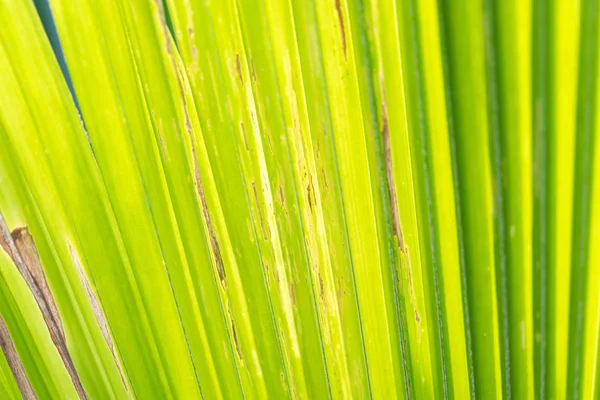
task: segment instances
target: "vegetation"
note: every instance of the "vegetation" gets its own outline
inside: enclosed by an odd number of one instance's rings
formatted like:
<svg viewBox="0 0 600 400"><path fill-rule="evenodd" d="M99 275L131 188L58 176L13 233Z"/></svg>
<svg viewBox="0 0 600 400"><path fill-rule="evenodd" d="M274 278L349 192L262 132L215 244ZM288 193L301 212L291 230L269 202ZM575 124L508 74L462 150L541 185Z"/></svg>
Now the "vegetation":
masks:
<svg viewBox="0 0 600 400"><path fill-rule="evenodd" d="M0 398L78 399L365 398L591 399L600 397L600 192L599 87L600 6L598 0L101 0L66 1L0 0L0 269Z"/></svg>

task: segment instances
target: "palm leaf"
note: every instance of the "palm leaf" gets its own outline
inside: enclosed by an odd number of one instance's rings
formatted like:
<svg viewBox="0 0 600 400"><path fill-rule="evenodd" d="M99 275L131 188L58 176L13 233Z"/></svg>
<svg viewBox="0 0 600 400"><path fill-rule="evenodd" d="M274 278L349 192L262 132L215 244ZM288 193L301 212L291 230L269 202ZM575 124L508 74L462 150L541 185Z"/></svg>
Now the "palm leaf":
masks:
<svg viewBox="0 0 600 400"><path fill-rule="evenodd" d="M598 90L599 9L597 0L535 1L464 0L152 1L83 0L75 6L66 0L0 0L0 244L0 393L3 398L379 398L595 398L599 396L600 288L600 179Z"/></svg>

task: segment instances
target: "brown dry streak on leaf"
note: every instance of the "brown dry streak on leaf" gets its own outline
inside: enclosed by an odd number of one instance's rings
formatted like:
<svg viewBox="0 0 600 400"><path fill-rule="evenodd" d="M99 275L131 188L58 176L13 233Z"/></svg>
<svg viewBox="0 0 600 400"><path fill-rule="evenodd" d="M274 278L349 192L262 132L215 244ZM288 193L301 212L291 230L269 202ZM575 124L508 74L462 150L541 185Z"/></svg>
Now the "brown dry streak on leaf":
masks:
<svg viewBox="0 0 600 400"><path fill-rule="evenodd" d="M257 211L261 227L263 234L263 236L265 240L269 240L271 236L267 234L267 227L265 225L260 207L260 203L257 190L256 185L254 181L252 181L252 187L257 207Z"/></svg>
<svg viewBox="0 0 600 400"><path fill-rule="evenodd" d="M335 0L335 6L339 24L342 43L344 54L345 59L347 59L347 47L345 29L344 24L343 11L341 5L341 0Z"/></svg>
<svg viewBox="0 0 600 400"><path fill-rule="evenodd" d="M81 399L88 399L80 380L67 347L61 320L55 303L45 277L33 238L26 227L15 228L11 234L2 217L0 215L0 235L3 239L2 247L5 249L29 287L40 310L53 342L56 347L75 388L78 395Z"/></svg>
<svg viewBox="0 0 600 400"><path fill-rule="evenodd" d="M245 127L243 122L240 122L240 126L244 143L246 150L249 151L249 148L246 136Z"/></svg>
<svg viewBox="0 0 600 400"><path fill-rule="evenodd" d="M111 352L115 361L115 364L118 370L125 388L129 393L129 388L116 353L114 344L112 338L109 333L107 322L98 300L92 289L79 261L79 259L76 253L69 243L69 249L83 285L96 320Z"/></svg>
<svg viewBox="0 0 600 400"><path fill-rule="evenodd" d="M391 149L391 143L389 131L386 104L384 99L382 106L382 132L381 132L384 150L384 160L388 193L388 197L392 218L392 227L393 233L397 240L399 249L404 252L405 248L404 240L402 230L400 223L399 212L397 205L397 195L394 183L393 168Z"/></svg>
<svg viewBox="0 0 600 400"><path fill-rule="evenodd" d="M193 143L192 133L188 131L191 141L192 154L197 192L200 199L208 233L212 251L220 281L224 290L226 288L226 275L221 253L219 243L212 225L211 219L205 197L201 180L196 154L195 147Z"/></svg>
<svg viewBox="0 0 600 400"><path fill-rule="evenodd" d="M251 71L251 75L254 82L257 82L257 79L255 70L254 65L252 60L250 60Z"/></svg>
<svg viewBox="0 0 600 400"><path fill-rule="evenodd" d="M161 5L159 8L160 19L162 31L165 38L168 54L177 79L177 83L180 91L185 121L185 129L190 141L196 189L201 202L202 210L206 224L206 228L208 232L211 249L215 262L218 275L223 289L226 289L226 275L220 249L219 243L212 225L211 219L205 197L202 183L196 154L193 130L191 120L187 110L188 105L185 96L185 86L180 75L175 58L171 50L168 30L164 18L164 13Z"/></svg>
<svg viewBox="0 0 600 400"><path fill-rule="evenodd" d="M243 87L243 78L241 69L241 65L239 53L236 53L236 70L239 81L240 79L240 83Z"/></svg>
<svg viewBox="0 0 600 400"><path fill-rule="evenodd" d="M6 359L14 377L21 394L25 400L32 400L37 398L33 389L27 377L19 356L15 348L4 320L0 316L0 347L5 355ZM6 244L0 235L0 243L5 250L7 249Z"/></svg>
<svg viewBox="0 0 600 400"><path fill-rule="evenodd" d="M231 323L232 337L235 346L236 352L239 358L241 364L243 365L243 356L240 344L238 340L234 320L231 313L231 308L229 304L228 306L228 310L227 310L230 323Z"/></svg>
<svg viewBox="0 0 600 400"><path fill-rule="evenodd" d="M295 292L295 285L293 281L294 280L292 280L289 287L291 300L294 307L297 308L297 302Z"/></svg>
<svg viewBox="0 0 600 400"><path fill-rule="evenodd" d="M404 241L397 202L397 194L394 182L392 154L391 149L391 142L388 123L387 112L387 107L385 99L385 91L382 87L383 98L382 103L382 128L381 133L384 151L384 161L386 176L387 187L389 206L391 211L392 221L392 228L393 234L396 238L400 252L404 254L406 258L406 262L409 285L409 292L411 304L413 305L415 318L418 325L421 321L421 319L417 308L416 297L414 292L414 288L409 254ZM400 283L402 277L397 276Z"/></svg>
<svg viewBox="0 0 600 400"><path fill-rule="evenodd" d="M165 47L168 53L172 58L173 54L169 38L168 31L167 33L168 28L166 22L165 12L163 6L162 0L154 0L155 5L157 6L160 23L161 28L162 28L165 41Z"/></svg>
<svg viewBox="0 0 600 400"><path fill-rule="evenodd" d="M171 50L169 34L164 15L164 11L161 4L159 8L160 25L165 39L167 52L177 79L177 82L180 92L185 123L185 129L190 141L192 159L194 168L194 176L197 193L200 199L203 213L208 233L212 252L221 284L223 289L226 290L226 275L218 240L212 225L211 219L205 197L198 164L195 146L193 130L191 120L188 111L188 106L185 95L185 85L180 75L176 60ZM238 60L239 65L239 55L237 55Z"/></svg>

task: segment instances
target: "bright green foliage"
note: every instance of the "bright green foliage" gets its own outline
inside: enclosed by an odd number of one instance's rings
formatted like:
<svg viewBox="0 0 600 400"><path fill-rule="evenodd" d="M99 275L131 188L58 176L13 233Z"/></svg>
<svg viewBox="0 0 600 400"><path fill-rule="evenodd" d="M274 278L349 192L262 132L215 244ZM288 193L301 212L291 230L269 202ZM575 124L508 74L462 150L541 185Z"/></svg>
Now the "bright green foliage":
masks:
<svg viewBox="0 0 600 400"><path fill-rule="evenodd" d="M0 316L8 329L0 343L14 347L27 377L14 376L13 358L0 358L0 398L18 398L28 383L39 399L89 398L94 399L432 398L592 399L600 397L600 190L599 89L600 3L596 0L87 0L48 0L70 77L65 78L31 0L0 0L0 244ZM39 258L64 339L50 333L45 297L32 262ZM36 248L19 246L17 231L32 235Z"/></svg>

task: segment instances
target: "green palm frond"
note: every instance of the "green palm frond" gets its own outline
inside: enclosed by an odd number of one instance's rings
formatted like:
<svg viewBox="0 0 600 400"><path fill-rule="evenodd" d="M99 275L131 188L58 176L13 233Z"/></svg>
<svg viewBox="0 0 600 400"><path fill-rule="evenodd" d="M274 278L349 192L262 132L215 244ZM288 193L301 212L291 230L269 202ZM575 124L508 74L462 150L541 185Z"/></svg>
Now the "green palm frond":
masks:
<svg viewBox="0 0 600 400"><path fill-rule="evenodd" d="M81 399L445 398L590 399L600 397L600 194L599 87L600 5L597 0L128 0L48 0L0 0L0 269L0 398Z"/></svg>

